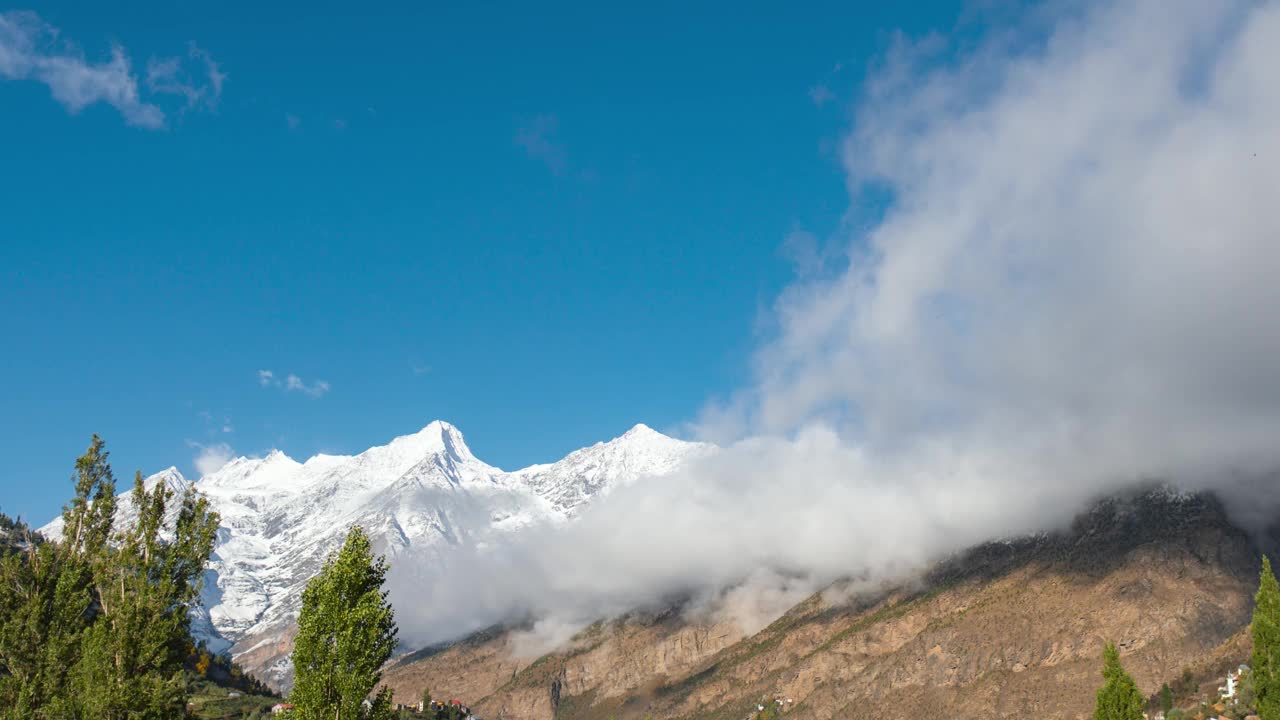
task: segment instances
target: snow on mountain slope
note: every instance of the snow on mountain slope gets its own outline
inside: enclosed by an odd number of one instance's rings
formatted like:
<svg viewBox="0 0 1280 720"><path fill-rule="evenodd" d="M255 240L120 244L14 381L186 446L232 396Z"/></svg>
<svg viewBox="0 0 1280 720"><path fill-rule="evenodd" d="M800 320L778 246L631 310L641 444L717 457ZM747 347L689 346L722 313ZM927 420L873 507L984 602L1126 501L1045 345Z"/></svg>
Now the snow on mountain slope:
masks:
<svg viewBox="0 0 1280 720"><path fill-rule="evenodd" d="M149 492L153 490L157 484L164 483L175 499L171 501L166 509L165 520L170 527L174 524L181 509L181 500L193 487L193 483L187 480L176 467L170 467L160 472L145 478L143 482L144 488ZM137 519L138 513L132 502L133 482L126 484L117 479L117 487L126 489L117 495L116 519L113 525L118 528L131 525ZM40 533L49 538L57 539L61 538L64 522L60 516L38 529Z"/></svg>
<svg viewBox="0 0 1280 720"><path fill-rule="evenodd" d="M618 486L629 484L642 477L664 475L674 471L693 458L713 451L714 446L677 440L657 432L645 425L639 424L620 437L575 451L558 462L533 466L510 473L509 483L526 487L552 503L559 511L571 516L578 507Z"/></svg>
<svg viewBox="0 0 1280 720"><path fill-rule="evenodd" d="M194 487L205 494L221 517L217 544L206 575L201 610L192 626L216 651L228 650L247 668L269 683L288 685L291 675L288 654L302 590L353 524L366 528L378 552L427 565L435 553L453 545L483 545L487 539L541 525L569 522L585 502L646 476L669 474L689 460L713 451L715 446L674 440L640 424L620 437L573 452L559 461L507 473L476 458L455 426L436 420L419 431L353 456L318 455L300 463L275 449L264 458L237 458L192 485L173 467L146 480L167 483L178 493ZM45 527L56 534L60 519ZM122 502L121 518L132 517Z"/></svg>

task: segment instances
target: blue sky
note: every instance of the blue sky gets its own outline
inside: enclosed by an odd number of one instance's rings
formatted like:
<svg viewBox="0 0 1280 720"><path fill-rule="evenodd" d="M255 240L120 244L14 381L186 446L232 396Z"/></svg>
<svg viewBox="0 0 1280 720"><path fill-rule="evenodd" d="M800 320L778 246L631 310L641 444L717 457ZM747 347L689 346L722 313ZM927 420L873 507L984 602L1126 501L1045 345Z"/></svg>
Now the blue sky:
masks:
<svg viewBox="0 0 1280 720"><path fill-rule="evenodd" d="M850 205L835 149L864 71L900 30L912 36L952 29L964 15L961 3L824 3L784 11L781 5L648 3L625 10L590 4L436 7L427 4L131 3L125 8L76 1L8 6L44 29L32 52L81 55L88 65L110 61L113 44L128 56L141 99L77 103L56 97L37 71L0 70L0 124L5 172L0 173L0 450L8 465L0 482L0 509L43 522L67 499L72 462L94 431L106 437L120 478L174 464L190 475L200 444L256 455L276 446L300 459L316 452L355 452L443 417L459 426L480 458L507 468L545 461L643 422L671 430L748 380L758 318L793 275L780 246L796 230L829 237Z"/></svg>

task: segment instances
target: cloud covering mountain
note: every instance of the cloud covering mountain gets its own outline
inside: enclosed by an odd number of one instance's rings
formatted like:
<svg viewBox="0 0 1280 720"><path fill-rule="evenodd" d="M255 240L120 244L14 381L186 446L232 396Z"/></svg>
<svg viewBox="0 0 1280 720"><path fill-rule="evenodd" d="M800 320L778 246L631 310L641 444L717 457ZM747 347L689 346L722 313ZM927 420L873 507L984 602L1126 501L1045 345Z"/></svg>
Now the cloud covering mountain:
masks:
<svg viewBox="0 0 1280 720"><path fill-rule="evenodd" d="M529 650L534 653L597 618L680 597L692 613L716 613L754 628L837 577L872 585L901 578L956 550L985 540L1053 528L1098 495L1157 478L1188 489L1218 489L1244 521L1274 517L1280 438L1280 282L1280 84L1280 3L1229 0L1128 0L1051 6L1025 25L991 30L980 41L898 40L866 78L842 147L851 198L847 222L828 239L839 262L808 268L772 307L748 387L703 411L692 431L723 449L685 445L643 429L547 465L507 474L476 459L453 428L441 423L353 457L318 456L301 464L282 455L233 460L198 482L224 513L210 621L244 653L262 651L277 672L300 587L351 522L368 525L392 558L391 594L406 643L416 646L451 639L493 622L530 620Z"/></svg>
<svg viewBox="0 0 1280 720"><path fill-rule="evenodd" d="M1280 326L1272 309L1280 305L1280 135L1280 92L1271 69L1280 66L1280 3L1130 0L1053 6L1025 25L995 29L975 45L934 37L897 41L864 83L842 151L852 198L847 224L831 238L841 262L796 279L766 318L771 329L754 358L755 380L726 402L710 405L695 424L696 433L727 446L724 451L663 478L622 489L583 509L573 524L520 537L520 544L445 557L436 572L469 588L465 602L423 585L414 607L400 612L421 627L474 625L525 605L539 621L534 634L549 643L598 616L675 596L703 598L702 608L751 607L755 621L836 577L855 577L871 584L902 577L953 551L988 539L1048 529L1065 522L1092 497L1154 479L1222 492L1242 519L1272 517L1280 452ZM864 220L874 198L888 198L874 222Z"/></svg>

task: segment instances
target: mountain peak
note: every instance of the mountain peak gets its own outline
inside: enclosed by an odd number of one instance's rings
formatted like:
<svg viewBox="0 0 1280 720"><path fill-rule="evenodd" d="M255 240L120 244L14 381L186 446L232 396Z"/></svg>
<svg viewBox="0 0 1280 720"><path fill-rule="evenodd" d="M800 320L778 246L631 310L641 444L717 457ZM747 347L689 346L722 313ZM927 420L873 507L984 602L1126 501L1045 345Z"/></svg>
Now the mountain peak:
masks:
<svg viewBox="0 0 1280 720"><path fill-rule="evenodd" d="M700 445L700 443L685 441L662 433L643 423L637 423L622 435L602 444L609 447L661 448L689 445Z"/></svg>
<svg viewBox="0 0 1280 720"><path fill-rule="evenodd" d="M397 455L419 459L431 454L444 454L458 461L474 461L475 457L467 445L461 432L453 425L442 420L434 420L417 432L395 438L386 447Z"/></svg>
<svg viewBox="0 0 1280 720"><path fill-rule="evenodd" d="M144 478L143 482L144 488L149 491L158 485L163 483L169 490L175 493L184 493L192 485L174 465L166 469Z"/></svg>
<svg viewBox="0 0 1280 720"><path fill-rule="evenodd" d="M447 421L434 420L420 429L350 455L317 454L300 463L278 449L248 457L237 457L195 483L221 517L218 541L209 567L215 578L207 585L201 638L241 654L288 628L295 620L304 582L342 542L347 526L360 523L383 548L411 559L460 542L482 544L529 527L553 527L573 517L580 506L616 487L667 474L706 451L703 445L670 438L641 423L620 436L579 449L556 462L507 473L476 458L458 428ZM268 652L253 669L276 682L288 681L288 649ZM163 482L176 491L193 486L173 468L154 475L148 483ZM60 528L59 519L48 526L51 533ZM119 507L128 506L126 494Z"/></svg>
<svg viewBox="0 0 1280 720"><path fill-rule="evenodd" d="M631 439L660 437L670 439L665 435L655 430L643 423L637 423L620 437L624 439Z"/></svg>

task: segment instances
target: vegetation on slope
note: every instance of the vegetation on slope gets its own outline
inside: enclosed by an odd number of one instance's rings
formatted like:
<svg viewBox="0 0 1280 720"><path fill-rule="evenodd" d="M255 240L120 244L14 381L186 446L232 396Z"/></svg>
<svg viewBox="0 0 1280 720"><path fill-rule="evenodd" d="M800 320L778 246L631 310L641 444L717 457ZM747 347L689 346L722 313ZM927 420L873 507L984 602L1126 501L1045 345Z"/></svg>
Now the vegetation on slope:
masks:
<svg viewBox="0 0 1280 720"><path fill-rule="evenodd" d="M185 717L234 717L243 709L259 709L270 697L267 690L224 658L215 658L191 641L189 613L198 596L202 574L213 547L218 520L205 499L194 494L179 499L161 482L148 489L137 473L131 499L136 516L131 523L118 523L115 481L103 441L95 435L86 453L75 462L74 496L63 512L63 538L46 541L19 521L0 517L3 552L0 561L0 718L18 720L166 720ZM243 707L209 714L201 711L212 703L193 701L220 693Z"/></svg>

